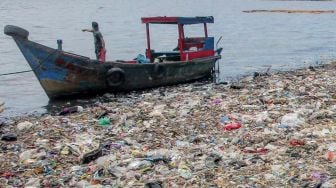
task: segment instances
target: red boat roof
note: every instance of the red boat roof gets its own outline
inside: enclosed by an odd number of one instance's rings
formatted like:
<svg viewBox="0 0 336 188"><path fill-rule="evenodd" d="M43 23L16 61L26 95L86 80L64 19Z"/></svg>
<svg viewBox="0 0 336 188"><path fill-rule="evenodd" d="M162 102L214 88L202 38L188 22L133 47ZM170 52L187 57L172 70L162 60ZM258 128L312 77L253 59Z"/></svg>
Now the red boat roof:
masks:
<svg viewBox="0 0 336 188"><path fill-rule="evenodd" d="M210 23L214 23L214 19L212 16L208 16L206 17L145 17L141 18L142 22L143 23L162 24L191 24Z"/></svg>

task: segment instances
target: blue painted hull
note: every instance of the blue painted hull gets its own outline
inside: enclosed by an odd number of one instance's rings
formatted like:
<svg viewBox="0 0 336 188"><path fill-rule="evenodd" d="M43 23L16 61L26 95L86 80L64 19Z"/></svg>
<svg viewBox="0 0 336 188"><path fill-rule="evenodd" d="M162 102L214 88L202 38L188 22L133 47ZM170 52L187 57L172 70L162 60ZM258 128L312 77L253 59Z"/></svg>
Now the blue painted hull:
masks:
<svg viewBox="0 0 336 188"><path fill-rule="evenodd" d="M47 95L51 98L53 98L64 95L71 95L83 92L92 92L106 89L106 84L102 82L105 71L104 67L96 61L93 61L88 58L50 48L28 40L24 40L17 38L15 38L16 43L41 84Z"/></svg>
<svg viewBox="0 0 336 188"><path fill-rule="evenodd" d="M209 75L220 56L207 57L183 62L179 61L156 64L135 64L115 62L106 62L102 64L96 60L55 49L30 41L26 38L13 35L12 36L28 63L32 69L49 98L55 98L64 96L88 93L96 93L106 91L116 92L121 91L127 91L175 84L198 79ZM110 84L107 79L111 69L117 69L122 71L123 81L116 85Z"/></svg>

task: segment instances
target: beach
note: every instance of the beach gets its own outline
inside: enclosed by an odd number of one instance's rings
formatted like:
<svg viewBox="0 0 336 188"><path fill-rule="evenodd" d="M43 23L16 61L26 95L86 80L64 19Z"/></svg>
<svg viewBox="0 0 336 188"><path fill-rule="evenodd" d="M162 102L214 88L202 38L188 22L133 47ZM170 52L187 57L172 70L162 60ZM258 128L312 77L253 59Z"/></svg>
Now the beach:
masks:
<svg viewBox="0 0 336 188"><path fill-rule="evenodd" d="M335 176L336 144L336 76L336 62L323 65L284 72L257 72L232 83L215 84L210 82L197 82L122 94L106 94L97 98L94 103L61 110L62 113L51 112L41 115L15 117L1 122L0 161L0 187L168 187L332 187L336 182Z"/></svg>

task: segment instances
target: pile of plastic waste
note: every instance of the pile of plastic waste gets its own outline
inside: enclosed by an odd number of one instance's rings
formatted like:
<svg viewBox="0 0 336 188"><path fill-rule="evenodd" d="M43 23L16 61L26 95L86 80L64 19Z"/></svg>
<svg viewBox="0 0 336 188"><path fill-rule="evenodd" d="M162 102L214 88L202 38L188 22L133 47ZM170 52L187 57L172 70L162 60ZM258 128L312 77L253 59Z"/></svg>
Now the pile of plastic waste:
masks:
<svg viewBox="0 0 336 188"><path fill-rule="evenodd" d="M0 158L0 187L153 187L157 188L162 187L333 187L336 183L336 90L335 63L321 67L298 70L283 73L257 74L243 78L238 83L228 84L195 83L159 88L142 92L134 92L123 95L106 94L93 104L83 107L79 106L63 109L60 113L45 115L38 117L22 117L1 125Z"/></svg>

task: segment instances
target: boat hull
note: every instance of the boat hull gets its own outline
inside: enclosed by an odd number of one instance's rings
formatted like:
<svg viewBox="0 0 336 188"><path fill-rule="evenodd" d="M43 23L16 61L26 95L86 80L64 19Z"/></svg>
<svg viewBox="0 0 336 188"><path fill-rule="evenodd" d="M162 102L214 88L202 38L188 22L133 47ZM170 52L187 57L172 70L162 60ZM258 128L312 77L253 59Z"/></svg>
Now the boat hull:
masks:
<svg viewBox="0 0 336 188"><path fill-rule="evenodd" d="M31 41L26 38L12 36L32 69L49 98L55 98L86 93L95 93L107 91L111 92L128 91L182 83L202 78L209 75L220 56L215 56L204 58L195 59L191 61L167 62L155 64L154 63L144 64L132 63L110 62L101 63L96 60L55 49ZM114 84L108 81L111 69L118 70L122 77Z"/></svg>

